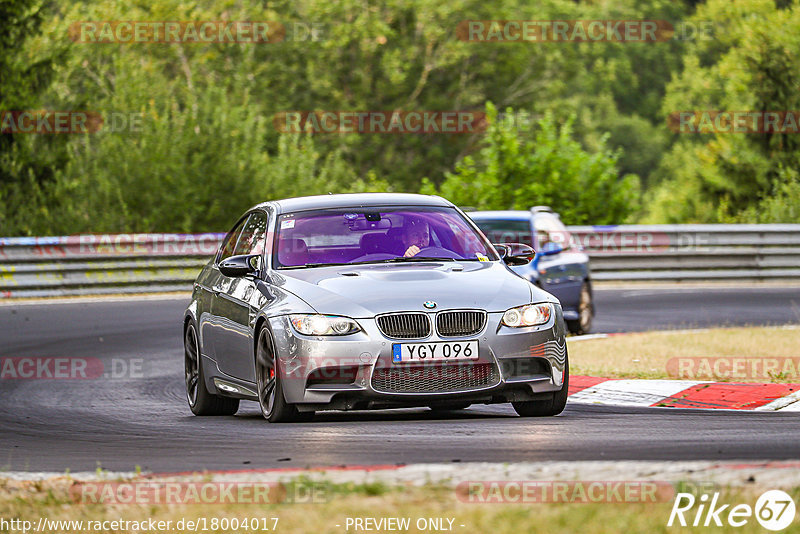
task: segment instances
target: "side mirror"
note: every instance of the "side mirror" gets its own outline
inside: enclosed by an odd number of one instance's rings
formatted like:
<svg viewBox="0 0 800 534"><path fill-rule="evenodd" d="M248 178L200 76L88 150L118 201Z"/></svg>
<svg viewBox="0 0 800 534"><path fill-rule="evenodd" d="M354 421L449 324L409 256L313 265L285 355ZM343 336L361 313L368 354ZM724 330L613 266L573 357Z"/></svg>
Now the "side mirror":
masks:
<svg viewBox="0 0 800 534"><path fill-rule="evenodd" d="M525 265L531 262L535 255L534 249L528 245L520 243L506 243L502 244L495 244L494 246L500 255L501 259L508 265Z"/></svg>
<svg viewBox="0 0 800 534"><path fill-rule="evenodd" d="M550 256L555 255L560 253L564 250L563 246L557 243L551 241L545 244L539 252L539 256Z"/></svg>
<svg viewBox="0 0 800 534"><path fill-rule="evenodd" d="M219 269L222 274L228 277L234 278L248 276L255 276L259 269L260 255L238 255L229 257L220 261L219 265Z"/></svg>

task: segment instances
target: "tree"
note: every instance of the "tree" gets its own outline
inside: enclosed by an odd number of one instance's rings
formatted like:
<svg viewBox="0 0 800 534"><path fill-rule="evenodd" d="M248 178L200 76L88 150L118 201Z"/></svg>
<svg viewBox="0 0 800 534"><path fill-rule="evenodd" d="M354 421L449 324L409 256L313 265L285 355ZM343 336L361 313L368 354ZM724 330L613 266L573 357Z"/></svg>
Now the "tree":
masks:
<svg viewBox="0 0 800 534"><path fill-rule="evenodd" d="M548 115L532 124L499 120L496 108L489 102L486 109L490 124L482 147L475 156L468 156L458 163L454 173L449 173L438 191L429 180L423 190L429 193L436 192L458 204L485 210L500 209L527 209L534 205L549 205L559 212L568 224L607 224L624 222L638 207L638 177L631 175L619 177L616 166L620 153L606 148L604 138L599 141L600 149L593 153L588 152L573 138L572 118L559 128L552 116ZM513 109L507 108L505 117L514 117Z"/></svg>
<svg viewBox="0 0 800 534"><path fill-rule="evenodd" d="M418 111L481 110L488 101L541 116L549 114L556 125L570 121L571 137L589 155L624 149L615 162L620 174L639 174L646 182L672 141L658 115L665 85L680 62L684 43L675 40L656 43L467 42L460 39L456 28L467 19L499 20L662 19L677 22L687 13L686 3L669 0L637 0L633 2L599 2L499 0L488 4L479 0L423 0L271 1L155 0L148 2L69 0L0 0L0 9L15 6L5 17L24 30L25 40L11 32L2 59L18 73L48 72L41 87L28 82L13 83L28 99L4 104L5 109L89 110L143 115L144 121L140 132L52 136L13 136L12 146L0 152L0 171L11 178L0 185L0 222L4 235L112 229L130 231L154 228L195 230L208 229L253 199L245 184L274 163L289 141L271 123L276 114L288 111ZM459 135L326 134L296 142L316 152L315 175L339 176L327 190L387 189L417 192L425 175L438 186L459 161L482 145L483 131ZM291 38L295 25L322 24L321 38L256 44L206 43L118 43L106 45L70 41L70 29L76 21L281 21ZM258 196L305 194L295 174L273 176ZM216 193L224 187L229 194L206 201L202 189ZM41 17L42 4L52 16ZM335 162L335 169L327 169L325 161Z"/></svg>
<svg viewBox="0 0 800 534"><path fill-rule="evenodd" d="M699 39L689 48L682 72L669 84L663 107L664 115L682 111L795 111L800 109L800 73L800 4L795 1L780 10L773 0L708 0L691 20L713 20L716 31L713 39ZM648 196L648 212L646 220L652 222L710 222L783 220L781 214L793 211L769 209L775 218L765 218L757 210L757 206L774 206L796 201L797 195L780 196L785 187L795 187L789 172L800 165L800 138L795 134L769 132L755 133L731 133L718 132L709 134L683 133L681 139L664 158L656 174L659 184Z"/></svg>
<svg viewBox="0 0 800 534"><path fill-rule="evenodd" d="M0 35L0 112L21 111L40 108L43 94L51 84L54 74L54 65L64 57L66 50L61 46L47 47L41 46L40 33L46 14L45 2L41 0L0 0L0 19L3 30ZM43 136L0 134L0 226L7 233L24 233L25 218L47 215L47 205L52 203L48 190L53 182L54 173L67 162L66 141L62 136Z"/></svg>

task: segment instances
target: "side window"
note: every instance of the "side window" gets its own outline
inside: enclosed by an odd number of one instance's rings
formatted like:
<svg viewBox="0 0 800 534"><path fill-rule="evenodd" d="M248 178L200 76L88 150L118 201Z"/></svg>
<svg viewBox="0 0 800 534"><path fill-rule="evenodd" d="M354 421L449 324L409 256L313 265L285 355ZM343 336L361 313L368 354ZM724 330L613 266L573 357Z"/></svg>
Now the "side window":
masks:
<svg viewBox="0 0 800 534"><path fill-rule="evenodd" d="M247 220L245 224L240 237L233 253L234 255L257 254L263 254L265 248L266 234L267 218L265 214L261 212L254 212Z"/></svg>
<svg viewBox="0 0 800 534"><path fill-rule="evenodd" d="M475 222L487 238L493 243L521 243L534 246L529 219L521 220L483 219L479 219Z"/></svg>
<svg viewBox="0 0 800 534"><path fill-rule="evenodd" d="M225 238L218 254L217 261L227 258L232 256L238 239L244 225L247 219L242 219L228 234Z"/></svg>
<svg viewBox="0 0 800 534"><path fill-rule="evenodd" d="M558 244L566 250L572 248L572 236L560 220L555 217L548 215L541 215L535 218L534 222L538 244L538 250L542 249L546 244L552 242Z"/></svg>

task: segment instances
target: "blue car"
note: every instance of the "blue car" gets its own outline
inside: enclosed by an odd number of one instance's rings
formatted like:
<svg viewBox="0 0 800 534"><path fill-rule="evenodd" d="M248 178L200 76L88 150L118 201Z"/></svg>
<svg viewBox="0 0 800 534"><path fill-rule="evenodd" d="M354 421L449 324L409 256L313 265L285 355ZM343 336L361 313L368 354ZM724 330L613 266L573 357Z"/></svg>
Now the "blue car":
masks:
<svg viewBox="0 0 800 534"><path fill-rule="evenodd" d="M527 211L518 210L502 211L471 211L467 213L486 236L494 243L518 242L532 246L537 252L535 259L529 264L509 267L518 274L552 294L560 300L569 331L576 334L589 333L594 313L594 307L590 273L589 258L574 241L557 214L548 206L536 206Z"/></svg>

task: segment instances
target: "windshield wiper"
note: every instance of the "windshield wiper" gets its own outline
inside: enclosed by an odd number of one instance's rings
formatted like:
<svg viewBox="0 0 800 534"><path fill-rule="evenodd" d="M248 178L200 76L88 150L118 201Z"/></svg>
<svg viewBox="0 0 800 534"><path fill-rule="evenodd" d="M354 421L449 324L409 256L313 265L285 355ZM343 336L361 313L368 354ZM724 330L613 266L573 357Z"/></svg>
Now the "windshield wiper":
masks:
<svg viewBox="0 0 800 534"><path fill-rule="evenodd" d="M318 267L337 266L341 266L349 264L338 262L332 262L328 263L307 263L303 265L289 266L283 267L283 269L293 269L312 268Z"/></svg>
<svg viewBox="0 0 800 534"><path fill-rule="evenodd" d="M286 270L295 269L312 268L334 266L346 266L370 264L385 263L421 262L429 262L433 261L440 262L442 261L453 262L457 260L451 258L419 256L414 256L412 257L397 257L389 259L358 262L343 263L339 262L321 263L307 263L303 265L289 266L281 267Z"/></svg>
<svg viewBox="0 0 800 534"><path fill-rule="evenodd" d="M452 262L457 261L452 258L440 257L412 256L410 257L398 257L379 261L382 263L390 263L413 262L444 261Z"/></svg>

